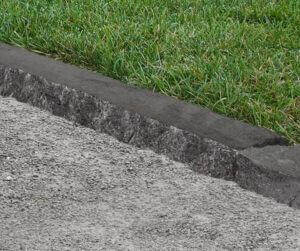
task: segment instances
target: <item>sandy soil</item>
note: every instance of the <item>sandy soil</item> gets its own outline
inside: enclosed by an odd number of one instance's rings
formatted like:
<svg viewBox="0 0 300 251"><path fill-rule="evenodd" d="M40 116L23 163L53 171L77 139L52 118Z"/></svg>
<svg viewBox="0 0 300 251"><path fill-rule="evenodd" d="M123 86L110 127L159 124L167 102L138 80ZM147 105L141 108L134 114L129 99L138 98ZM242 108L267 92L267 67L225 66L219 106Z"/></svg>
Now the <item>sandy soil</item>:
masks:
<svg viewBox="0 0 300 251"><path fill-rule="evenodd" d="M117 141L111 137L86 128L76 126L68 121L9 98L0 98L0 250L163 250L172 248L177 250L196 249L204 250L254 248L287 250L300 248L300 211L240 188L234 183L197 174L190 170L186 165L172 161L165 157L148 150L141 150Z"/></svg>

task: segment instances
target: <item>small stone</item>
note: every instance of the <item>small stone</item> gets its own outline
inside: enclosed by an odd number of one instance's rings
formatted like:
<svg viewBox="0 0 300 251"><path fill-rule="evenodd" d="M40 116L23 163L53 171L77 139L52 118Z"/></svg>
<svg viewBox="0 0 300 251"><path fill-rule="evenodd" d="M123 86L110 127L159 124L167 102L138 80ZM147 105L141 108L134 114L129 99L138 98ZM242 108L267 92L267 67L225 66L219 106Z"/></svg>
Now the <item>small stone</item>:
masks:
<svg viewBox="0 0 300 251"><path fill-rule="evenodd" d="M10 176L8 176L4 178L4 181L12 181L14 179Z"/></svg>

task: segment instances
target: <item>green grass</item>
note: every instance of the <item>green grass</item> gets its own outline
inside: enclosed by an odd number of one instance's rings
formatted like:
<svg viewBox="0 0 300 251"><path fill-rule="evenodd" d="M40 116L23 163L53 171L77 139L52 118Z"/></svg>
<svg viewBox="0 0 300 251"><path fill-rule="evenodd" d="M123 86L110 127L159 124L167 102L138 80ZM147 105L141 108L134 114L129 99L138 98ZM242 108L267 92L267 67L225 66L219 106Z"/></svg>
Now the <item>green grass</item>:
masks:
<svg viewBox="0 0 300 251"><path fill-rule="evenodd" d="M300 0L147 0L22 0L0 0L0 40L36 51L73 64L85 67L103 74L123 81L128 84L143 87L193 103L205 106L216 112L256 125L266 127L287 137L291 143L300 143Z"/></svg>

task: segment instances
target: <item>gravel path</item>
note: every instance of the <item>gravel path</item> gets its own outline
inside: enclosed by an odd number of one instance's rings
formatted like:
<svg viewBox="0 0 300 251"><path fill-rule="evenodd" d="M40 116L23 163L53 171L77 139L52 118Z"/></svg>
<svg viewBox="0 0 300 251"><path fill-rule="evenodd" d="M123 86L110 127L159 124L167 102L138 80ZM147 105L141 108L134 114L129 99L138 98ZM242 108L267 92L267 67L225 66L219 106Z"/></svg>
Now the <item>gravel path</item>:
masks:
<svg viewBox="0 0 300 251"><path fill-rule="evenodd" d="M240 188L234 183L205 176L194 173L183 164L172 161L151 151L138 149L120 142L111 137L86 128L76 126L70 122L28 105L16 102L13 98L0 98L0 250L125 250L200 249L204 250L252 248L275 249L300 249L300 211Z"/></svg>

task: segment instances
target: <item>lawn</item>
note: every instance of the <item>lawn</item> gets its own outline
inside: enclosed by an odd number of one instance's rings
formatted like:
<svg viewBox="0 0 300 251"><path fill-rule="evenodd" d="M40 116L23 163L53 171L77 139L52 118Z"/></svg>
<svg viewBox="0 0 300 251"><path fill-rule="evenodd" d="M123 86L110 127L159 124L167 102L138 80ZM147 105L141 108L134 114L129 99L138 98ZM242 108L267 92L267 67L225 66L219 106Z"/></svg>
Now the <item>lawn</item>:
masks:
<svg viewBox="0 0 300 251"><path fill-rule="evenodd" d="M138 86L169 95L188 102L205 106L218 113L256 125L268 128L288 138L291 143L300 143L300 0L140 0L0 0L0 40L7 43L17 45L77 65L85 67L111 77L121 80L127 84Z"/></svg>

